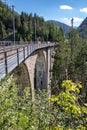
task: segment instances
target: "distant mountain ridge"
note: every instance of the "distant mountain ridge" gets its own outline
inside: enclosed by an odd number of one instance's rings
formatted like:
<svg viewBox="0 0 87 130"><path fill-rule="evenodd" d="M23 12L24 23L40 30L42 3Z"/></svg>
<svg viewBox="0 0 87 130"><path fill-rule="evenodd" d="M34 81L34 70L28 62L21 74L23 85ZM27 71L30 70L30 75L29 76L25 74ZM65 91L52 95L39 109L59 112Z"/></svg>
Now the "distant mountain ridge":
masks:
<svg viewBox="0 0 87 130"><path fill-rule="evenodd" d="M78 28L77 29L78 32L80 37L87 39L87 16L82 22ZM66 34L70 32L71 28L71 27L65 24L58 21L53 20L49 20L46 22L50 22L53 23L58 27L59 27L63 30L64 34Z"/></svg>
<svg viewBox="0 0 87 130"><path fill-rule="evenodd" d="M86 17L77 29L77 30L79 34L82 38L86 38L87 40L87 17Z"/></svg>
<svg viewBox="0 0 87 130"><path fill-rule="evenodd" d="M58 21L53 20L49 20L46 22L50 22L53 23L58 27L60 27L63 31L65 35L66 33L70 32L71 28L70 26L65 24Z"/></svg>

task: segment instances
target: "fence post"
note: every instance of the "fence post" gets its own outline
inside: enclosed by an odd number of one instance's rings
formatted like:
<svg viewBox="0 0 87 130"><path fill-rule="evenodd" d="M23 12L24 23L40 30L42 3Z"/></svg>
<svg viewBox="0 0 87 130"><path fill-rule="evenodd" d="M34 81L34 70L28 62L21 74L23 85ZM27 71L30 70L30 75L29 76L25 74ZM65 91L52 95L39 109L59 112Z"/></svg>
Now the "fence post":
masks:
<svg viewBox="0 0 87 130"><path fill-rule="evenodd" d="M29 44L27 47L27 57L29 54Z"/></svg>
<svg viewBox="0 0 87 130"><path fill-rule="evenodd" d="M24 61L25 59L25 47L23 47L23 51Z"/></svg>
<svg viewBox="0 0 87 130"><path fill-rule="evenodd" d="M19 65L19 51L17 47L17 65Z"/></svg>
<svg viewBox="0 0 87 130"><path fill-rule="evenodd" d="M30 55L32 52L32 46L30 44Z"/></svg>
<svg viewBox="0 0 87 130"><path fill-rule="evenodd" d="M8 71L7 62L7 52L4 52L5 64L5 72L7 75Z"/></svg>

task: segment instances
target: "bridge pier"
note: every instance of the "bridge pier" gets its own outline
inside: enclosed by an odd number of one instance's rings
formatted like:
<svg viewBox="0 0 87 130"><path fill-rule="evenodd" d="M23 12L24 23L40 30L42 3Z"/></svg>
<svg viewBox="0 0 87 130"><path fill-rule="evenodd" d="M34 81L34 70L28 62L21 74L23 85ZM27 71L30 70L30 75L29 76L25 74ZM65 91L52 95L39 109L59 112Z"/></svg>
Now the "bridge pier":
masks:
<svg viewBox="0 0 87 130"><path fill-rule="evenodd" d="M40 88L40 90L45 89L46 89L46 90L48 94L49 97L51 94L50 79L51 59L51 51L49 47L49 49L47 48L43 50L39 50L37 51L25 60L24 63L26 64L28 72L30 78L31 90L32 95L32 99L34 99L34 91L38 91Z"/></svg>
<svg viewBox="0 0 87 130"><path fill-rule="evenodd" d="M25 63L27 67L29 76L30 78L30 83L31 87L30 85L31 88L32 100L34 100L34 90L35 92L34 87L34 72L35 66L37 55L38 54L34 55L35 56L32 55L28 58L25 60Z"/></svg>
<svg viewBox="0 0 87 130"><path fill-rule="evenodd" d="M51 80L50 82L51 78L51 49L49 48L47 48L47 90L49 98L51 95Z"/></svg>

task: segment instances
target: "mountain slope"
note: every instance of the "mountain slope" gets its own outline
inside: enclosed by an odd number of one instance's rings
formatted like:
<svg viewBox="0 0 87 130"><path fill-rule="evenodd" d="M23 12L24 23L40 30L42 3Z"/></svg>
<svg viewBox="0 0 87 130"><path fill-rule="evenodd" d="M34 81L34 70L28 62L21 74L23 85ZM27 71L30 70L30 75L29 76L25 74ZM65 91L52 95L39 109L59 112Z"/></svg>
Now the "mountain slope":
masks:
<svg viewBox="0 0 87 130"><path fill-rule="evenodd" d="M48 22L54 23L56 26L62 28L62 29L65 34L69 32L71 28L71 27L65 24L58 21L52 20L48 20Z"/></svg>
<svg viewBox="0 0 87 130"><path fill-rule="evenodd" d="M86 17L77 29L79 34L82 38L86 38L87 40L87 17Z"/></svg>

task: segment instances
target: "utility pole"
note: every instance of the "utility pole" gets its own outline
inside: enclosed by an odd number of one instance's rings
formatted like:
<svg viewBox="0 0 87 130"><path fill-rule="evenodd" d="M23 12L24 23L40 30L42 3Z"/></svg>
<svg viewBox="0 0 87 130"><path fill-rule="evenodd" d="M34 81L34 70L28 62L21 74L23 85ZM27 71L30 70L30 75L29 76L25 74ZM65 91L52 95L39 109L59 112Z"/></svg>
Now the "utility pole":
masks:
<svg viewBox="0 0 87 130"><path fill-rule="evenodd" d="M35 43L36 41L36 17L35 19Z"/></svg>
<svg viewBox="0 0 87 130"><path fill-rule="evenodd" d="M15 20L14 9L14 5L12 5L12 12L13 16L12 14L13 26L13 35L14 39L13 40L15 45Z"/></svg>

